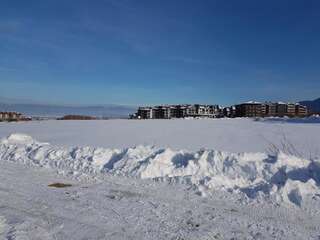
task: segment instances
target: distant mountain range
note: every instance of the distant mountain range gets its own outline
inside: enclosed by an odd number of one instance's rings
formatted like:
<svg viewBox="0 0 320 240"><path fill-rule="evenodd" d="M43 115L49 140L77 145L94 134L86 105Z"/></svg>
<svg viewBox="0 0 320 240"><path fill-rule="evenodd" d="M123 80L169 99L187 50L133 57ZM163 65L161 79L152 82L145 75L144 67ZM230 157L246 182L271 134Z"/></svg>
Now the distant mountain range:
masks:
<svg viewBox="0 0 320 240"><path fill-rule="evenodd" d="M307 106L308 110L313 113L320 113L320 98L317 99L312 101L301 101L300 104Z"/></svg>
<svg viewBox="0 0 320 240"><path fill-rule="evenodd" d="M136 108L132 106L118 105L108 104L110 105L92 106L72 106L56 105L29 103L15 103L17 102L10 103L6 101L0 103L0 111L14 111L22 113L26 116L39 117L60 117L71 114L74 115L85 115L98 117L113 118L126 118L136 110Z"/></svg>

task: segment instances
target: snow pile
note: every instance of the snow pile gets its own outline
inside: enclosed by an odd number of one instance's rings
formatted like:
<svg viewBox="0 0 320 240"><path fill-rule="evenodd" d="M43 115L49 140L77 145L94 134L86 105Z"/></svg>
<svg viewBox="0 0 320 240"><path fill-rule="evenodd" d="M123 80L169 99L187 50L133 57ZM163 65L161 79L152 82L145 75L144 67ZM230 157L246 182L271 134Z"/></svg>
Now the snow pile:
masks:
<svg viewBox="0 0 320 240"><path fill-rule="evenodd" d="M175 151L168 148L163 149L149 146L140 146L124 149L112 149L85 147L65 148L37 142L29 136L21 134L14 134L0 141L0 160L19 162L33 166L38 166L55 169L63 174L77 176L93 176L106 173L139 178L149 178L164 181L182 182L191 184L197 188L202 195L219 189L243 194L252 199L259 199L269 197L282 200L300 206L306 196L314 197L320 195L320 159L312 161L280 153L276 156L271 156L264 153L231 153L212 150L201 150L196 152L182 151Z"/></svg>
<svg viewBox="0 0 320 240"><path fill-rule="evenodd" d="M313 193L313 195L319 197L319 190L316 182L312 179L310 179L306 182L305 183L300 181L288 179L286 184L284 186L280 191L280 193L284 201L293 203L299 206L301 206L304 196L309 195L307 194Z"/></svg>
<svg viewBox="0 0 320 240"><path fill-rule="evenodd" d="M34 141L32 137L24 134L11 134L11 135L1 141L1 144L30 144L34 143Z"/></svg>

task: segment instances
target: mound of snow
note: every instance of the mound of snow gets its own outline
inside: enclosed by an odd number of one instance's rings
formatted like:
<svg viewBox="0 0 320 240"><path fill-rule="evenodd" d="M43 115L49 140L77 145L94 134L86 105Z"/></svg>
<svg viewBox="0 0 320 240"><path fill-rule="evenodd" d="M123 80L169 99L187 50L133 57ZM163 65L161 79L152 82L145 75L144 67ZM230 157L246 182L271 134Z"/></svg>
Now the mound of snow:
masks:
<svg viewBox="0 0 320 240"><path fill-rule="evenodd" d="M15 133L8 136L8 137L1 140L1 144L32 144L34 141L32 137L24 134Z"/></svg>
<svg viewBox="0 0 320 240"><path fill-rule="evenodd" d="M264 153L231 153L212 150L203 150L195 152L183 151L177 151L167 148L163 149L149 146L140 146L124 149L112 149L85 147L65 148L40 143L34 140L30 136L19 134L13 134L0 142L0 160L19 162L29 165L51 168L57 170L63 174L78 176L93 176L107 173L139 178L155 179L161 181L174 181L192 184L204 195L215 190L224 190L244 194L251 199L271 197L301 206L305 197L319 195L320 173L320 162L303 159L281 153L276 156L271 156Z"/></svg>
<svg viewBox="0 0 320 240"><path fill-rule="evenodd" d="M280 191L280 194L283 200L287 202L297 204L295 205L301 206L304 197L311 194L312 195L319 193L319 188L316 183L313 179L311 179L304 183L304 182L299 181L295 180L291 180L289 179L284 186Z"/></svg>

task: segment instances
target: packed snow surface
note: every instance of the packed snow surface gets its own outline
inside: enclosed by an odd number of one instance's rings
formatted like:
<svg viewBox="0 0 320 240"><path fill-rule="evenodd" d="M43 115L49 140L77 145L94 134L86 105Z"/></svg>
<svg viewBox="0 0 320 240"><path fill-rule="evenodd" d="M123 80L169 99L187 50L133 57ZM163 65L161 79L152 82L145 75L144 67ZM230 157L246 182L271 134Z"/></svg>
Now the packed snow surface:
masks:
<svg viewBox="0 0 320 240"><path fill-rule="evenodd" d="M212 150L202 150L194 152L183 150L178 151L167 148L160 148L148 146L139 146L132 148L116 149L85 147L74 147L70 148L53 146L47 143L38 142L28 135L20 134L13 134L1 140L0 149L0 160L19 162L29 165L55 169L64 174L77 177L90 176L95 176L99 174L110 174L136 178L185 183L195 187L200 195L212 194L216 189L243 194L246 198L258 200L269 198L301 206L305 197L316 198L320 196L319 186L320 182L320 159L309 160L287 155L280 152L273 156L263 153L231 153Z"/></svg>
<svg viewBox="0 0 320 240"><path fill-rule="evenodd" d="M124 240L128 239L151 240L174 240L183 239L187 240L238 239L284 239L319 239L320 233L320 218L317 210L320 206L316 200L311 201L312 211L308 212L301 207L287 206L281 206L267 202L248 204L243 204L232 194L217 192L212 196L202 197L196 194L185 185L177 184L172 184L107 175L102 178L76 180L70 177L55 173L52 169L32 167L7 161L0 161L0 239L47 240ZM64 188L52 188L47 186L55 182L70 183L72 187Z"/></svg>

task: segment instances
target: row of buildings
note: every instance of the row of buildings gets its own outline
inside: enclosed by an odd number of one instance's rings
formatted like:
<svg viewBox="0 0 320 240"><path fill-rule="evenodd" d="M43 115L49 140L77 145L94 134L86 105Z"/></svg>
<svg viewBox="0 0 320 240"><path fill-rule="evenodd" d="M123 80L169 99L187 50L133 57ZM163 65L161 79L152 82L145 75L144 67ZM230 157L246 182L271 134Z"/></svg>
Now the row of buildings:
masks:
<svg viewBox="0 0 320 240"><path fill-rule="evenodd" d="M0 122L3 121L27 121L32 119L29 118L24 116L20 113L14 112L0 112Z"/></svg>
<svg viewBox="0 0 320 240"><path fill-rule="evenodd" d="M193 118L202 117L212 118L231 117L229 118L238 117L282 117L286 116L291 117L302 117L307 116L308 112L306 107L298 103L290 103L276 102L278 103L267 102L263 103L250 101L248 102L224 108L218 105L202 105L198 104L190 105L192 104L182 105L165 105L150 107L139 107L137 112L130 118L141 119L161 119L180 118L195 117Z"/></svg>
<svg viewBox="0 0 320 240"><path fill-rule="evenodd" d="M192 105L186 104L188 105L166 105L150 107L139 107L137 112L131 118L144 119L165 119L176 118L197 117L208 117L212 118L217 117L221 117L222 109L219 105L204 105L196 104Z"/></svg>
<svg viewBox="0 0 320 240"><path fill-rule="evenodd" d="M250 101L252 102L248 102L240 104L235 106L235 112L233 113L235 117L283 117L287 116L288 117L304 117L308 115L308 112L307 107L302 105L298 103L289 103L279 102L275 103L269 102L262 103L258 102L254 102Z"/></svg>

